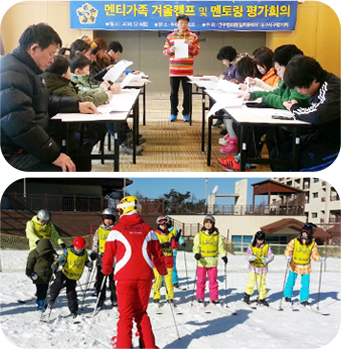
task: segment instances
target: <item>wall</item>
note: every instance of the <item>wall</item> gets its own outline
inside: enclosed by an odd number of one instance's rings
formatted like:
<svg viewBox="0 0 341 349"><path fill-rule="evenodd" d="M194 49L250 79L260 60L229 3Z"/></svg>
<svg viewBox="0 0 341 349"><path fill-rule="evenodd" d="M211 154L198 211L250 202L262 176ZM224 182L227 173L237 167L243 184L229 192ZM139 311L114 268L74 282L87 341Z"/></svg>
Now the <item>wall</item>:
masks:
<svg viewBox="0 0 341 349"><path fill-rule="evenodd" d="M297 28L295 32L274 32L265 34L261 32L200 32L199 37L202 48L202 54L195 59L195 74L220 74L224 68L216 58L216 54L223 45L233 45L240 52L246 51L251 52L256 48L265 44L273 48L285 43L294 43L298 46L308 55L316 57L324 68L340 76L340 22L334 11L325 4L315 1L307 1L299 4L298 11ZM148 91L169 91L168 66L168 59L162 55L162 50L165 39L164 33L154 32L128 32L100 31L93 33L89 30L69 29L69 1L24 1L13 6L6 12L1 23L1 31L5 52L10 52L17 46L19 37L26 27L34 23L47 22L59 33L65 45L84 34L103 37L106 41L119 40L123 44L124 50L123 58L134 61L134 68L149 74L153 83L148 85Z"/></svg>
<svg viewBox="0 0 341 349"><path fill-rule="evenodd" d="M283 44L295 44L303 51L305 55L311 56L317 59L323 68L339 76L341 71L340 64L340 21L334 10L325 4L317 1L306 1L303 3L299 3L298 8L297 26L295 32L273 32L267 34L266 45L273 49Z"/></svg>
<svg viewBox="0 0 341 349"><path fill-rule="evenodd" d="M242 235L247 236L254 235L261 227L283 219L294 218L305 223L306 219L305 216L265 216L235 216L219 215L215 215L216 225L223 236L228 237L230 240L233 235ZM193 215L192 216L188 215L187 216L181 215L171 215L171 218L177 221L184 223L194 224L198 223L202 224L205 216Z"/></svg>

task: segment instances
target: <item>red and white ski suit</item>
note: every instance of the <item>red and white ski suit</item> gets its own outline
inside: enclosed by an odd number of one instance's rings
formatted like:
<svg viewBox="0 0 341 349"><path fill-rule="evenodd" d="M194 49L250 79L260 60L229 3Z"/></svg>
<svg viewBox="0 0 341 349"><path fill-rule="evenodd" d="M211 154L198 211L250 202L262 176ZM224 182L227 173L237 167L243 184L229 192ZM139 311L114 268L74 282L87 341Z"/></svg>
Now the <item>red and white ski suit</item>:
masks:
<svg viewBox="0 0 341 349"><path fill-rule="evenodd" d="M157 237L152 228L145 223L139 214L135 213L121 216L119 223L114 226L108 236L105 246L105 252L102 259L102 271L104 275L109 275L112 271L114 259L116 257L114 276L116 283L116 288L119 312L120 314L117 326L117 343L116 348L132 348L132 335L133 319L136 322L140 337L140 342L144 348L156 348L155 339L151 326L150 320L146 312L148 304L154 276L153 269L153 263L161 275L165 275L167 272L162 251Z"/></svg>

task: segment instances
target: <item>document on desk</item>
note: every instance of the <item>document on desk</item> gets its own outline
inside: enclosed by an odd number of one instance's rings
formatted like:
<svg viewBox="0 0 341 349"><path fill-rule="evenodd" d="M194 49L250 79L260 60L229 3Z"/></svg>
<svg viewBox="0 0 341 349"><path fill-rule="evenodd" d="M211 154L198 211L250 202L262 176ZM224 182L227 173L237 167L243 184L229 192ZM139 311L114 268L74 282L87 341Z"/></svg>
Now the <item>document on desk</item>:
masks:
<svg viewBox="0 0 341 349"><path fill-rule="evenodd" d="M188 45L189 44L185 43L185 39L176 39L178 40L174 40L175 52L175 59L189 58L188 57Z"/></svg>
<svg viewBox="0 0 341 349"><path fill-rule="evenodd" d="M238 84L222 79L219 79L218 83L217 84L216 89L219 90L229 93L236 93L241 94L242 92L239 88Z"/></svg>
<svg viewBox="0 0 341 349"><path fill-rule="evenodd" d="M127 68L128 67L133 64L133 62L126 60L121 60L116 64L103 76L103 80L108 81L110 81L114 83L119 79L122 74Z"/></svg>
<svg viewBox="0 0 341 349"><path fill-rule="evenodd" d="M127 86L128 84L134 80L134 74L130 73L123 79L123 81L121 83L121 88L123 88Z"/></svg>
<svg viewBox="0 0 341 349"><path fill-rule="evenodd" d="M92 114L72 113L68 113L56 114L53 118L52 116L52 120L60 120L63 122L81 122L102 121L106 121L125 120L127 117L127 113L125 110L124 112L120 111L114 112L116 111L113 111L109 113Z"/></svg>
<svg viewBox="0 0 341 349"><path fill-rule="evenodd" d="M241 98L235 98L231 97L233 98L228 98L225 100L221 100L215 103L209 111L206 117L206 119L213 115L218 111L225 108L233 108L235 107L240 108L243 106L242 101L243 103L243 99Z"/></svg>

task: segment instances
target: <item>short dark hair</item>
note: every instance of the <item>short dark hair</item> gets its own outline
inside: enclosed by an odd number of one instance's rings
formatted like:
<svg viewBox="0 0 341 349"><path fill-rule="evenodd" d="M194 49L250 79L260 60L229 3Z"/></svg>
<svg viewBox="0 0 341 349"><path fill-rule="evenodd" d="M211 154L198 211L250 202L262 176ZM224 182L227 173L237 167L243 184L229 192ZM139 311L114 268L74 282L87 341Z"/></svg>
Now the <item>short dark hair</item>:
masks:
<svg viewBox="0 0 341 349"><path fill-rule="evenodd" d="M273 60L274 64L276 61L280 66L284 66L286 67L290 60L296 55L303 55L303 51L302 51L295 45L290 44L288 45L283 45L276 48L274 52Z"/></svg>
<svg viewBox="0 0 341 349"><path fill-rule="evenodd" d="M27 50L34 44L38 44L41 50L43 50L53 44L61 46L62 42L57 32L50 26L44 23L40 23L38 24L32 25L25 29L21 36L19 40L19 44L22 49Z"/></svg>
<svg viewBox="0 0 341 349"><path fill-rule="evenodd" d="M92 64L91 63L91 61L86 57L80 54L77 54L71 59L70 64L71 72L74 73L76 69L82 69L88 65Z"/></svg>
<svg viewBox="0 0 341 349"><path fill-rule="evenodd" d="M254 51L254 62L255 64L266 68L268 72L272 67L273 65L273 57L274 53L273 52L270 48L263 46Z"/></svg>
<svg viewBox="0 0 341 349"><path fill-rule="evenodd" d="M256 75L256 67L254 63L252 58L248 55L243 55L236 61L235 66L236 64L236 70L239 76L240 76L244 79L247 77L255 77Z"/></svg>
<svg viewBox="0 0 341 349"><path fill-rule="evenodd" d="M119 52L123 53L123 48L120 42L116 41L113 41L109 43L108 48L109 46L108 51L110 51L111 50L115 52Z"/></svg>
<svg viewBox="0 0 341 349"><path fill-rule="evenodd" d="M190 22L189 16L188 16L184 14L179 14L176 19L176 23L180 20L187 20L185 21Z"/></svg>
<svg viewBox="0 0 341 349"><path fill-rule="evenodd" d="M91 49L91 46L85 41L81 39L77 39L71 44L70 49L70 58L73 58L76 54L86 52Z"/></svg>
<svg viewBox="0 0 341 349"><path fill-rule="evenodd" d="M68 59L64 56L60 55L56 55L55 54L53 63L50 64L46 70L46 72L52 73L61 76L66 73L70 65Z"/></svg>
<svg viewBox="0 0 341 349"><path fill-rule="evenodd" d="M283 79L287 87L291 89L296 87L305 88L309 88L314 81L319 82L323 81L323 78L325 74L324 70L318 62L313 58L301 55L291 58L286 68Z"/></svg>
<svg viewBox="0 0 341 349"><path fill-rule="evenodd" d="M223 47L222 47L217 55L217 59L221 61L225 59L229 60L231 62L236 58L237 54L237 53L236 49L231 46L225 46Z"/></svg>

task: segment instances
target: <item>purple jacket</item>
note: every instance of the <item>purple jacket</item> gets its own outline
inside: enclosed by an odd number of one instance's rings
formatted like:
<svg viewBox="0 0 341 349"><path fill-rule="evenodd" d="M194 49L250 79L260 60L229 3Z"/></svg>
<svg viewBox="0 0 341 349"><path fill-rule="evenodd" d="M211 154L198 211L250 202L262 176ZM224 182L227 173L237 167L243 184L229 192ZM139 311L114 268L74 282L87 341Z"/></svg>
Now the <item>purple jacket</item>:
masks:
<svg viewBox="0 0 341 349"><path fill-rule="evenodd" d="M249 262L249 270L250 272L254 272L257 274L263 274L268 272L268 264L264 267L256 267L254 266ZM270 244L268 248L267 258L269 259L268 263L272 262L274 259L274 255L270 246ZM250 244L247 250L246 257L246 259L249 261L249 257L253 254L251 247L251 245ZM260 246L264 246L264 244Z"/></svg>

